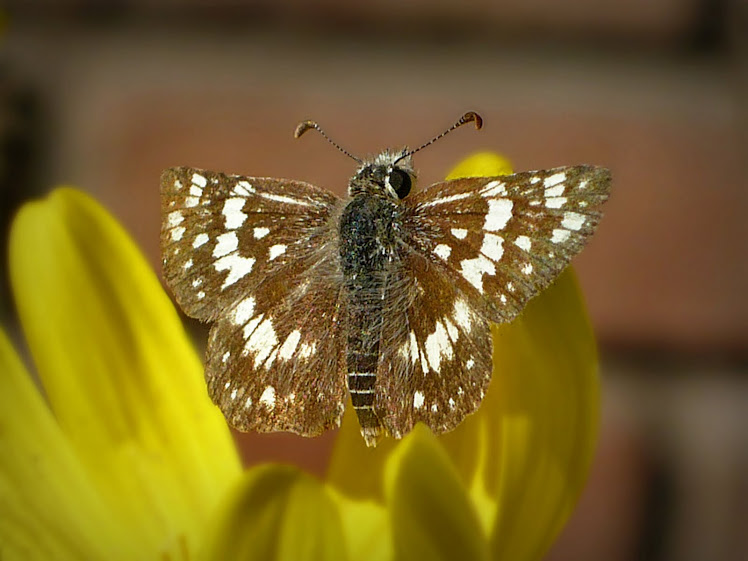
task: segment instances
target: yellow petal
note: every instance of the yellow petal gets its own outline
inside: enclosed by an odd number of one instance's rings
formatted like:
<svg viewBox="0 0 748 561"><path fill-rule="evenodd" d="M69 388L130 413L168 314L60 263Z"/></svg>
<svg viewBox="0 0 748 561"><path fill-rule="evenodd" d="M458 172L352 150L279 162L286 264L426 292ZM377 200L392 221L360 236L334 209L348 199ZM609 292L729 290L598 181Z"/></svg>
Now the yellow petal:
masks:
<svg viewBox="0 0 748 561"><path fill-rule="evenodd" d="M394 547L397 559L462 560L488 559L488 544L480 526L477 515L467 496L466 490L448 456L427 427L419 423L397 448L388 461L386 472L387 499L391 517Z"/></svg>
<svg viewBox="0 0 748 561"><path fill-rule="evenodd" d="M111 522L106 508L87 478L84 470L4 334L0 329L0 459L0 549L3 559L45 560L106 559L111 551L119 551L131 558L133 553L128 536Z"/></svg>
<svg viewBox="0 0 748 561"><path fill-rule="evenodd" d="M348 558L354 560L379 561L390 561L394 556L389 513L385 507L373 500L367 500L359 501L350 499L332 487L327 486L341 513L342 529L347 547Z"/></svg>
<svg viewBox="0 0 748 561"><path fill-rule="evenodd" d="M572 510L584 485L596 443L599 409L599 387L595 339L573 271L569 267L552 286L530 302L521 316L511 323L493 327L494 367L491 384L479 411L455 430L441 439L465 481L470 482L471 497L478 508L484 528L492 527L492 558L521 561L541 558L555 538ZM449 177L511 174L507 161L490 154L480 154L463 161Z"/></svg>
<svg viewBox="0 0 748 561"><path fill-rule="evenodd" d="M225 420L207 398L200 362L190 344L175 311L149 266L124 230L92 198L72 189L61 187L44 200L25 205L15 219L10 236L10 268L12 287L25 335L54 416L100 496L110 510L111 519L134 537L142 558L159 551L177 551L188 546L200 530L206 516L241 469Z"/></svg>
<svg viewBox="0 0 748 561"><path fill-rule="evenodd" d="M540 559L556 537L575 505L585 482L596 444L599 410L599 387L595 341L582 301L581 294L573 272L568 269L542 296L530 302L523 315L510 325L494 329L494 378L483 406L489 428L486 485L497 501L498 507L492 538L493 557L497 559L528 560Z"/></svg>
<svg viewBox="0 0 748 561"><path fill-rule="evenodd" d="M346 559L346 555L339 510L323 484L293 467L265 465L246 472L238 484L229 494L229 501L220 510L220 515L213 521L201 558L207 561L220 560L224 561L245 560L271 561L338 560Z"/></svg>
<svg viewBox="0 0 748 561"><path fill-rule="evenodd" d="M467 157L457 164L447 175L446 180L468 177L485 177L507 175L513 173L511 163L505 158L493 152L480 152Z"/></svg>

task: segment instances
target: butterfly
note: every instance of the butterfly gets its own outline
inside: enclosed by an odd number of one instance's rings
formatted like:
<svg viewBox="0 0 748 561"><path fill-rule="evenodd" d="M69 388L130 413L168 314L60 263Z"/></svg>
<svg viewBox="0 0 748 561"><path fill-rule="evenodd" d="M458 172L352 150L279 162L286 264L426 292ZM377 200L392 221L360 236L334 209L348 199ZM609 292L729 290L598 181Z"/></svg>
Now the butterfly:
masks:
<svg viewBox="0 0 748 561"><path fill-rule="evenodd" d="M168 168L161 176L162 227L161 242L165 280L185 314L212 324L206 350L205 373L209 394L232 426L243 431L288 431L309 437L339 425L349 396L367 446L374 446L385 433L399 439L421 421L437 433L451 430L479 406L492 373L491 323L509 322L519 314L528 301L552 283L595 230L611 186L611 172L601 167L581 165L495 177L475 177L447 180L416 191L412 155L459 126L472 122L480 129L483 119L469 111L446 131L415 150L386 150L369 159L357 159L331 140L315 122L305 121L296 128L296 137L313 128L359 165L350 179L346 200L303 181L234 175L186 167Z"/></svg>

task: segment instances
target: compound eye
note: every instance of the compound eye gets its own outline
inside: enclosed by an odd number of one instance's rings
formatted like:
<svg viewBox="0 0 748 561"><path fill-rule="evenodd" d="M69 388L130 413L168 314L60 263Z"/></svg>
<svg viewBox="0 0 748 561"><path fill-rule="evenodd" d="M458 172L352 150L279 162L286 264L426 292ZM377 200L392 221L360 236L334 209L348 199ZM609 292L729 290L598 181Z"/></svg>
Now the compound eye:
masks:
<svg viewBox="0 0 748 561"><path fill-rule="evenodd" d="M404 171L394 167L387 178L387 182L394 192L395 192L399 199L405 198L410 192L412 185L411 177Z"/></svg>

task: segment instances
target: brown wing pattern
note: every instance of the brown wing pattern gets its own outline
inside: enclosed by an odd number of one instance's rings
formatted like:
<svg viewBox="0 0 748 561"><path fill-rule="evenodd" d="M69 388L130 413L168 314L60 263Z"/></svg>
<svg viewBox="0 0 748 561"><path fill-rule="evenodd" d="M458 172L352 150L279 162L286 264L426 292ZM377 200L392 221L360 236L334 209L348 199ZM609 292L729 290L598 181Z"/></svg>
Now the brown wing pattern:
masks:
<svg viewBox="0 0 748 561"><path fill-rule="evenodd" d="M412 233L406 242L435 261L440 270L454 282L457 288L482 315L496 323L510 321L523 309L528 300L548 286L582 248L595 229L601 216L600 207L607 199L610 186L610 172L604 168L589 166L574 166L534 172L525 172L503 177L459 179L436 184L404 201L408 207L405 231Z"/></svg>
<svg viewBox="0 0 748 561"><path fill-rule="evenodd" d="M172 168L162 175L162 247L165 278L183 309L192 317L213 322L206 355L206 376L209 393L231 424L241 430L273 431L284 430L312 436L340 422L346 396L343 335L340 331L344 314L334 218L342 202L333 195L303 182L235 176L189 168Z"/></svg>

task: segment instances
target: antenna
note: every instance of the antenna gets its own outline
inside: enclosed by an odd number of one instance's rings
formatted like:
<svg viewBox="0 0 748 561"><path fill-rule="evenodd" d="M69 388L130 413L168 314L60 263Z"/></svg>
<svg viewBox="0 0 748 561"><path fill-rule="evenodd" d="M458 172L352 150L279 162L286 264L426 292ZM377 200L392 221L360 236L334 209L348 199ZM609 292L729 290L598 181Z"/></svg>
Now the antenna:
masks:
<svg viewBox="0 0 748 561"><path fill-rule="evenodd" d="M479 114L470 110L463 115L449 128L443 132L417 148L408 152L396 160L397 161L410 156L432 144L454 130L470 122L475 122L475 126L478 131L482 128L483 121Z"/></svg>
<svg viewBox="0 0 748 561"><path fill-rule="evenodd" d="M327 135L317 123L309 119L298 124L294 132L294 137L297 138L301 137L306 131L313 129L320 133L326 140L341 152L360 164L363 162L360 159L354 156L330 139Z"/></svg>

